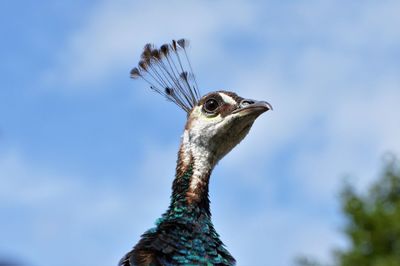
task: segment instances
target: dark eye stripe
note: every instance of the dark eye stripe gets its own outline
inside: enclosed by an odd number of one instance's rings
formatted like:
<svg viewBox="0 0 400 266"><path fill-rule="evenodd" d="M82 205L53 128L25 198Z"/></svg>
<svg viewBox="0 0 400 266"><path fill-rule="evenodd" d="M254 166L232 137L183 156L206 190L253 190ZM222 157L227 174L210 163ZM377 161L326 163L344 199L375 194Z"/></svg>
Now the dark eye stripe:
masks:
<svg viewBox="0 0 400 266"><path fill-rule="evenodd" d="M203 105L207 99L212 98L216 99L218 102L222 104L224 102L221 96L220 97L220 93L222 93L230 97L239 104L244 98L243 98L239 96L235 93L227 91L215 91L217 92L213 92L206 95L201 98L198 103L199 106Z"/></svg>
<svg viewBox="0 0 400 266"><path fill-rule="evenodd" d="M204 105L205 102L210 99L214 99L220 104L224 103L222 98L219 94L219 93L214 92L216 93L211 93L206 95L201 99L200 100L198 104L199 106Z"/></svg>
<svg viewBox="0 0 400 266"><path fill-rule="evenodd" d="M204 112L210 114L219 114L223 117L227 116L228 115L239 106L239 103L244 99L235 93L227 91L216 91L218 92L213 92L202 97L198 103L198 106L202 106L203 113ZM205 105L209 99L215 99L218 103L218 108L216 108L214 112L205 110ZM223 99L220 93L222 93L230 97L238 104L235 105L230 104L232 103L226 103Z"/></svg>

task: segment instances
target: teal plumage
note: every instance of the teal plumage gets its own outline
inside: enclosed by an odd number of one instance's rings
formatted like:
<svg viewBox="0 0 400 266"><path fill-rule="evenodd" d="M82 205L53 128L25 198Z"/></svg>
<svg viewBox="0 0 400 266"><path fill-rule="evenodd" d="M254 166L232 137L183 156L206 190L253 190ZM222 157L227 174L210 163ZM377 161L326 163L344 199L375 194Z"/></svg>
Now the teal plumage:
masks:
<svg viewBox="0 0 400 266"><path fill-rule="evenodd" d="M190 180L193 173L193 167L191 166L180 176L176 177L173 186L173 192L171 198L171 203L168 209L156 223L156 227L149 230L143 234L141 239L134 249L121 260L120 265L126 266L139 265L213 265L227 266L235 264L235 260L225 248L213 226L209 209L208 192L204 196L202 201L195 205L189 205L185 196L189 188ZM144 260L141 260L141 254L145 254ZM151 257L151 263L147 260Z"/></svg>

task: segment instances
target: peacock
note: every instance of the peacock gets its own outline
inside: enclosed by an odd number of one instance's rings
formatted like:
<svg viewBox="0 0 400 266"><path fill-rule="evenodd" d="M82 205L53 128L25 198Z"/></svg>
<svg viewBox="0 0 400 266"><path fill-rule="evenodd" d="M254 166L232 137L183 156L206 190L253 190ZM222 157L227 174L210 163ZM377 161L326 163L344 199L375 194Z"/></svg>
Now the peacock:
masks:
<svg viewBox="0 0 400 266"><path fill-rule="evenodd" d="M267 102L242 98L233 92L221 90L209 93L201 97L199 90L187 52L189 42L185 38L163 45L158 48L151 44L146 44L137 67L133 68L130 73L132 79L141 78L149 84L151 89L177 105L187 113L187 119L178 153L175 179L173 179L171 201L168 209L156 222L155 227L145 232L138 243L119 261L119 266L141 266L212 265L223 266L236 264L235 260L225 247L215 229L211 220L210 203L208 195L210 175L217 162L234 148L248 133L257 117L268 110L272 110L272 106Z"/></svg>

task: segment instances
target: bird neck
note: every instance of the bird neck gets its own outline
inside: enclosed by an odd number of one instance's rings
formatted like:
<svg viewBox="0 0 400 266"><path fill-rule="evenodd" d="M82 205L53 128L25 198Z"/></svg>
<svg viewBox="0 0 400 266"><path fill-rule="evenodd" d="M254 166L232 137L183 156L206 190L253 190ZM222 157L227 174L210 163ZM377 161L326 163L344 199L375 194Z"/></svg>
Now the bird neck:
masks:
<svg viewBox="0 0 400 266"><path fill-rule="evenodd" d="M185 206L186 209L191 212L200 212L205 213L209 216L211 216L210 211L210 204L208 195L209 187L209 181L211 173L217 161L214 155L208 151L206 147L197 144L189 140L185 131L178 155L178 158L176 170L176 176L173 185L173 189L171 207L181 206Z"/></svg>

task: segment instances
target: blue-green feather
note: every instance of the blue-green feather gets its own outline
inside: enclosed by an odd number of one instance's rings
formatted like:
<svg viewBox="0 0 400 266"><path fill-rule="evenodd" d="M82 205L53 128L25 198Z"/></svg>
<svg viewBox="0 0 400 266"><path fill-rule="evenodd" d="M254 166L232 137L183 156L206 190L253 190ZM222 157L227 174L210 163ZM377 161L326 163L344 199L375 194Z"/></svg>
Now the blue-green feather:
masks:
<svg viewBox="0 0 400 266"><path fill-rule="evenodd" d="M189 189L190 179L193 173L192 167L189 167L183 174L174 180L173 191L171 198L171 203L167 211L156 222L156 227L145 232L139 242L130 253L129 253L121 260L120 265L126 266L141 265L216 265L225 266L235 265L235 260L225 248L213 226L209 209L208 194L202 197L205 202L198 204L189 204L186 197L186 193Z"/></svg>

